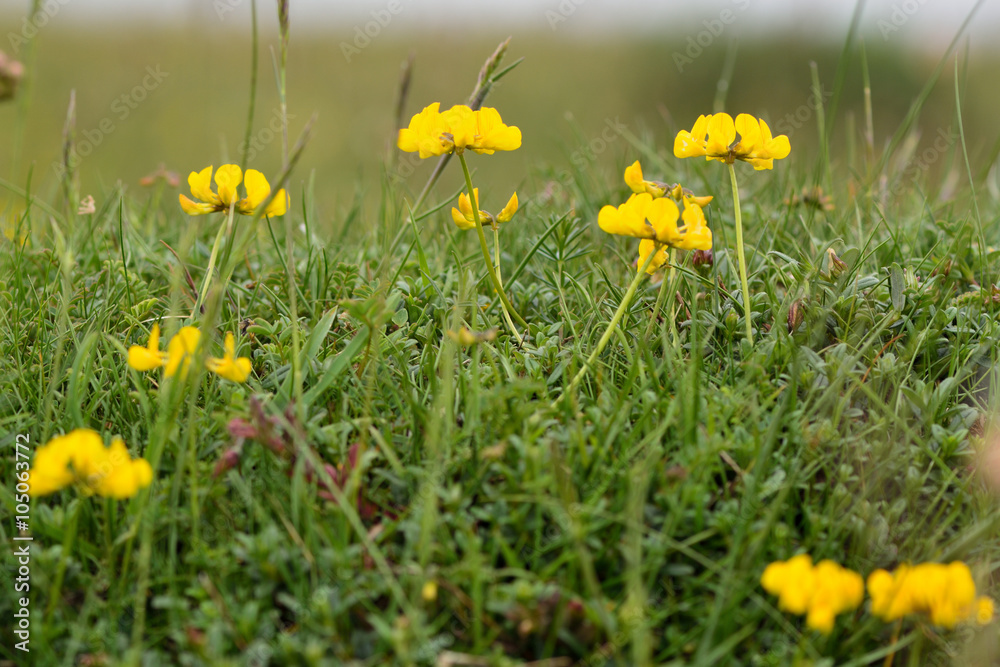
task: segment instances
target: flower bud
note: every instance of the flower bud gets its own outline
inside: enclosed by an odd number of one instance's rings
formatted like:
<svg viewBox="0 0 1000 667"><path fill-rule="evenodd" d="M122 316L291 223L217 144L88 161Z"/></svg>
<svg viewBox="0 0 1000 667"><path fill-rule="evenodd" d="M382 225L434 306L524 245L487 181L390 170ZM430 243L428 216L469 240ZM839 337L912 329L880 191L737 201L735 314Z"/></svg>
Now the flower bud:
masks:
<svg viewBox="0 0 1000 667"><path fill-rule="evenodd" d="M829 264L829 268L830 276L834 279L839 278L848 268L846 263L840 258L836 254L832 247L827 249Z"/></svg>

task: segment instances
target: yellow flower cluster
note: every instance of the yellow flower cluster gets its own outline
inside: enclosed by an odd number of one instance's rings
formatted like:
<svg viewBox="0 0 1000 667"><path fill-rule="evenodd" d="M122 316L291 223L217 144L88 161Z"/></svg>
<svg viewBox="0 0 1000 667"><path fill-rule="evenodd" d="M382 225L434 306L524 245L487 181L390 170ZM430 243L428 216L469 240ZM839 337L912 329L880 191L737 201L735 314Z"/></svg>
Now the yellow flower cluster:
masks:
<svg viewBox="0 0 1000 667"><path fill-rule="evenodd" d="M735 120L727 113L699 116L691 131L680 131L674 141L674 155L679 158L704 156L709 160L716 160L730 164L737 160L748 162L757 170L772 169L774 159L784 159L790 152L790 144L786 135L772 136L770 129L764 120L755 118L748 114L739 114ZM741 140L735 142L738 131Z"/></svg>
<svg viewBox="0 0 1000 667"><path fill-rule="evenodd" d="M399 130L397 146L405 152L419 152L420 159L468 149L478 153L492 154L496 151L511 151L520 147L522 139L520 128L505 125L497 109L485 107L475 111L464 105L456 105L443 112L439 111L440 103L433 103L412 117L408 127Z"/></svg>
<svg viewBox="0 0 1000 667"><path fill-rule="evenodd" d="M765 590L779 597L779 608L797 615L806 615L806 625L825 634L832 632L835 616L858 607L864 598L864 583L861 575L830 560L822 560L814 566L810 555L802 554L790 559L769 564L762 575L761 583Z"/></svg>
<svg viewBox="0 0 1000 667"><path fill-rule="evenodd" d="M712 248L712 234L707 224L702 207L711 201L712 197L696 197L685 191L679 185L671 187L661 183L644 180L640 163L637 161L625 170L624 180L635 193L624 203L617 207L606 205L599 212L598 222L601 229L610 234L625 235L642 239L639 248L639 265L641 269L649 255L655 250L656 254L646 270L650 275L667 262L666 246L689 250L707 250ZM685 208L682 213L676 203L682 203Z"/></svg>
<svg viewBox="0 0 1000 667"><path fill-rule="evenodd" d="M146 347L138 346L130 346L128 353L128 365L138 371L149 371L165 366L165 375L170 378L180 370L181 376L185 376L200 342L201 332L194 327L188 326L183 328L169 341L166 353L159 350L159 324L154 324ZM247 357L235 357L235 341L232 333L226 333L224 345L225 352L223 358L207 357L205 364L209 370L228 380L239 383L245 382L251 371L251 362Z"/></svg>
<svg viewBox="0 0 1000 667"><path fill-rule="evenodd" d="M141 489L149 485L152 478L152 471L148 462L142 458L132 459L123 441L116 437L109 448L105 447L99 433L89 429L77 429L67 434L55 438L37 450L28 480L30 496L47 495L77 483L87 495L95 494L105 497L120 499L132 497Z"/></svg>
<svg viewBox="0 0 1000 667"><path fill-rule="evenodd" d="M901 565L892 573L879 569L868 576L867 585L872 601L872 613L888 622L896 620L910 614L925 614L934 625L949 629L964 621L973 620L980 624L988 624L993 618L993 601L987 597L976 597L976 589L969 567L963 562L953 562L949 564L927 563L912 565Z"/></svg>
<svg viewBox="0 0 1000 667"><path fill-rule="evenodd" d="M228 164L220 167L215 173L216 193L211 189L212 165L199 172L191 172L188 181L192 194L201 202L196 202L183 195L179 195L179 201L184 212L190 215L201 215L220 211L225 212L235 205L235 211L243 215L252 215L271 196L271 188L264 175L259 170L247 169L245 177L239 165ZM288 195L282 188L264 211L264 215L271 217L281 216L286 213L288 205ZM243 182L247 196L240 199L236 188Z"/></svg>
<svg viewBox="0 0 1000 667"><path fill-rule="evenodd" d="M461 230L475 229L475 220L473 206L469 196L465 193L460 193L458 208L451 208L452 219ZM478 210L481 223L488 223L493 227L510 220L518 210L518 200L516 191L511 197L505 207L495 216L484 210ZM473 197L476 201L476 206L478 209L478 188L474 188Z"/></svg>

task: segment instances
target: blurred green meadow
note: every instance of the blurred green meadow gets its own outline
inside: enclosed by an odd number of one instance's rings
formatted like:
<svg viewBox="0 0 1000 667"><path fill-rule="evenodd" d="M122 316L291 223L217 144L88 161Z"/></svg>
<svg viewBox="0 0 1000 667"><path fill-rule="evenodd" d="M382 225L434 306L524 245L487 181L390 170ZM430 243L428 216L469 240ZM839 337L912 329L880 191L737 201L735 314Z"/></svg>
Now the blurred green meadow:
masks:
<svg viewBox="0 0 1000 667"><path fill-rule="evenodd" d="M593 166L613 180L632 151L621 130L670 150L673 135L720 99L726 108L747 110L768 120L776 132L790 135L798 153L816 153L817 135L810 62L817 64L825 104L831 101L842 42L791 35L735 42L718 39L688 63L690 47L682 33L588 35L537 30L513 35L510 59L523 58L523 63L495 89L490 98L523 132L528 149L478 167L504 193L522 183L536 165L547 162L556 172ZM183 176L206 165L238 160L245 133L251 73L251 43L247 26L220 22L213 16L187 29L154 26L71 29L55 22L38 33L37 69L30 72L31 113L24 128L23 159L16 175L0 162L0 174L22 185L30 174L34 190L54 191L70 90L76 90L77 151L82 191L96 193L119 181L130 190L162 163ZM318 117L296 176L302 182L313 169L317 175L317 203L331 214L372 198L394 147L398 90L402 64L412 55L412 78L404 118L431 102L458 103L467 98L483 58L510 30L465 33L385 31L360 50L357 35L347 30L322 34L293 25L288 77L289 133L293 141L314 112ZM885 44L876 32L867 44L876 146L886 143L936 67L941 53L908 51ZM1000 56L977 51L963 75L970 94L963 115L974 163L991 161L1000 132L994 120L1000 91L992 82ZM251 165L273 175L280 164L280 119L272 58L278 35L262 27ZM914 125L912 160L954 127L955 108L950 69L946 69ZM846 75L832 148L838 160L863 137L865 114L861 70L855 56ZM432 168L412 155L403 155L402 175L418 190ZM14 128L17 104L0 104L0 127ZM14 131L0 133L0 156L11 153ZM460 176L449 173L443 191L459 186ZM928 169L937 174L947 165L932 159ZM720 98L719 80L729 82Z"/></svg>
<svg viewBox="0 0 1000 667"><path fill-rule="evenodd" d="M400 21L362 46L353 24L325 32L295 23L294 0L287 95L290 144L316 115L308 143L287 184L293 205L281 218L229 224L221 210L192 219L175 202L189 172L240 160L250 101L251 44L248 25L203 9L188 27L54 22L37 33L19 99L0 104L0 185L34 195L16 243L0 243L0 508L29 505L27 528L0 521L0 537L31 532L30 600L0 595L0 617L30 606L33 660L25 663L4 623L0 664L72 665L554 667L632 666L847 667L1000 665L1000 623L987 617L946 629L918 609L898 622L875 609L874 594L842 609L828 633L790 611L761 582L768 565L799 555L832 559L863 576L909 562L966 562L978 595L998 597L1000 441L994 433L1000 351L1000 180L996 169L999 54L938 40L919 49L862 25L862 40L803 33L714 40L695 56L684 28L640 31L452 30ZM454 226L446 209L467 186L455 158L426 202L414 203L435 162L396 151L397 130L425 105L464 103L487 56L510 34L504 66L522 59L485 100L524 134L519 150L468 156L474 179L494 212L516 187L522 207L491 242L512 303L529 324L505 328L484 267L491 265L485 237ZM597 213L629 198L622 170L639 158L646 178L677 182L706 197L712 253L671 249L671 267L649 278L636 268L636 240L606 233ZM33 451L71 428L124 439L131 456L148 458L152 478L130 498L93 496L93 474L25 502L14 494L15 449L28 434ZM790 138L791 152L760 172L674 156L674 136L712 110L753 113ZM283 162L272 3L261 2L258 85L247 165L275 180ZM70 93L75 90L73 164L94 209L67 200L59 176ZM205 371L226 338L249 369L241 380ZM202 332L179 373L168 370L182 325ZM139 184L162 166L181 175L177 188ZM168 369L132 363L133 350L146 346ZM733 258L745 219L748 270ZM412 80L398 112L401 72L408 61ZM16 193L0 211L19 210Z"/></svg>

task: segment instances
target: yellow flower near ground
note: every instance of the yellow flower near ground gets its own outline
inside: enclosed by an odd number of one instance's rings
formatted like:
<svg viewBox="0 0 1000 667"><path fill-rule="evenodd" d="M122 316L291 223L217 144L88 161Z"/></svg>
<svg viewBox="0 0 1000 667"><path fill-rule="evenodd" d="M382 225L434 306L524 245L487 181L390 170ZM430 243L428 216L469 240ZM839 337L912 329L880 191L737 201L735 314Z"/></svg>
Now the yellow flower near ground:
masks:
<svg viewBox="0 0 1000 667"><path fill-rule="evenodd" d="M779 609L798 615L806 615L806 626L828 635L833 629L835 616L859 607L864 595L864 583L861 575L830 560L824 560L813 566L811 555L801 554L788 560L771 563L765 569L761 579L761 584L765 590L779 598Z"/></svg>
<svg viewBox="0 0 1000 667"><path fill-rule="evenodd" d="M238 383L245 382L251 373L251 363L248 357L235 357L235 346L234 337L231 332L227 332L224 345L225 350L224 357L220 359L211 357L207 359L206 366L209 370L228 380Z"/></svg>
<svg viewBox="0 0 1000 667"><path fill-rule="evenodd" d="M182 377L186 376L192 360L200 342L201 332L194 327L185 326L176 333L168 344L165 373L166 377L172 377L180 370Z"/></svg>
<svg viewBox="0 0 1000 667"><path fill-rule="evenodd" d="M877 570L868 577L867 586L872 601L871 612L889 623L911 614L924 614L934 625L949 629L964 621L973 621L984 625L993 619L993 601L987 597L976 597L976 589L970 570L965 563L958 561L949 564L927 563L912 565L901 564L893 573L883 570Z"/></svg>
<svg viewBox="0 0 1000 667"><path fill-rule="evenodd" d="M133 345L128 349L128 363L130 367L140 371L148 371L153 370L162 366L167 362L168 356L166 353L159 351L159 342L160 332L159 323L153 325L147 346L145 347Z"/></svg>
<svg viewBox="0 0 1000 667"><path fill-rule="evenodd" d="M255 169L247 169L245 176L237 164L221 165L215 173L216 193L211 189L212 165L199 172L191 172L188 181L192 193L198 202L192 200L183 194L179 195L179 201L182 208L188 215L201 215L210 213L228 211L235 203L235 211L243 215L252 215L271 196L271 188L263 174ZM286 213L288 205L288 195L282 188L264 211L264 215L271 217L281 216ZM237 187L243 182L247 195L244 199L239 197Z"/></svg>
<svg viewBox="0 0 1000 667"><path fill-rule="evenodd" d="M728 113L719 113L699 116L691 131L682 130L675 136L674 155L679 158L704 156L709 160L716 160L729 164L737 160L749 162L756 170L772 169L774 159L783 159L790 154L790 142L785 134L774 137L765 121L746 114L739 114L735 121ZM741 139L736 142L737 132Z"/></svg>
<svg viewBox="0 0 1000 667"><path fill-rule="evenodd" d="M466 193L461 193L459 197L458 208L452 208L451 213L454 223L461 229L466 230L475 228L475 219L472 201ZM479 210L480 223L497 224L510 221L518 209L518 201L516 191L501 211L495 216L484 210ZM478 205L479 200L478 188L474 188L473 197Z"/></svg>
<svg viewBox="0 0 1000 667"><path fill-rule="evenodd" d="M108 449L98 433L89 429L77 429L65 435L54 438L48 443L37 450L29 476L29 493L33 496L47 495L77 483L84 493L119 499L132 497L142 488L148 486L152 478L152 470L148 462L141 458L132 459L123 441L116 437Z"/></svg>
<svg viewBox="0 0 1000 667"><path fill-rule="evenodd" d="M196 327L185 326L174 335L168 344L166 353L159 351L159 325L155 324L152 328L147 346L130 346L128 353L128 363L130 367L143 372L165 366L165 375L170 378L180 372L182 377L186 376L191 363L198 351L201 333ZM251 373L251 364L249 357L235 357L235 340L232 332L227 332L224 342L224 354L222 358L208 357L205 361L206 368L225 379L239 383L245 382Z"/></svg>
<svg viewBox="0 0 1000 667"><path fill-rule="evenodd" d="M456 105L444 112L440 112L440 103L433 103L412 117L408 127L399 130L397 144L400 149L407 152L418 152L421 158L431 157L468 149L478 153L492 154L496 151L511 151L520 147L522 138L519 128L505 125L498 111L493 108L484 108L474 111L466 105Z"/></svg>
<svg viewBox="0 0 1000 667"><path fill-rule="evenodd" d="M689 250L709 250L712 246L712 235L700 206L691 201L685 201L683 216L674 201L668 197L655 198L647 192L639 194L634 194L624 203L618 207L607 205L599 211L598 222L601 229L610 234L631 236L641 239L639 266L643 265L648 255L656 248L657 254L646 270L651 274L667 261L666 246Z"/></svg>

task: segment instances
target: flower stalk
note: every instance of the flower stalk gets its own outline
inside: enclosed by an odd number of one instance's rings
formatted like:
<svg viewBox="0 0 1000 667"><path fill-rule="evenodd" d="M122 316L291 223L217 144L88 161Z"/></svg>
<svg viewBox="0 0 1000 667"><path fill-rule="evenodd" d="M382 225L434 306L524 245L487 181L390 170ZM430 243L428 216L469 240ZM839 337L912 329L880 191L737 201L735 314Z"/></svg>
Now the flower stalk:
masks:
<svg viewBox="0 0 1000 667"><path fill-rule="evenodd" d="M630 284L620 304L607 328L599 341L597 346L588 358L583 366L575 375L565 393L568 394L573 392L593 365L597 358L604 350L618 326L636 291L640 282L646 274L646 270L652 262L659 249L653 252L649 253Z"/></svg>
<svg viewBox="0 0 1000 667"><path fill-rule="evenodd" d="M478 237L490 279L500 299L506 323L519 344L523 344L523 340L513 323L511 317L524 327L528 326L526 321L516 312L505 293L491 258L479 211L478 202L473 202L472 210ZM468 190L472 194L475 190L463 151L456 151L462 168Z"/></svg>
<svg viewBox="0 0 1000 667"><path fill-rule="evenodd" d="M741 210L738 187L734 166L731 161L728 165L730 175L733 195L736 236L737 253L746 328L746 337L752 346L753 342L750 295L748 287L748 281L744 247Z"/></svg>

